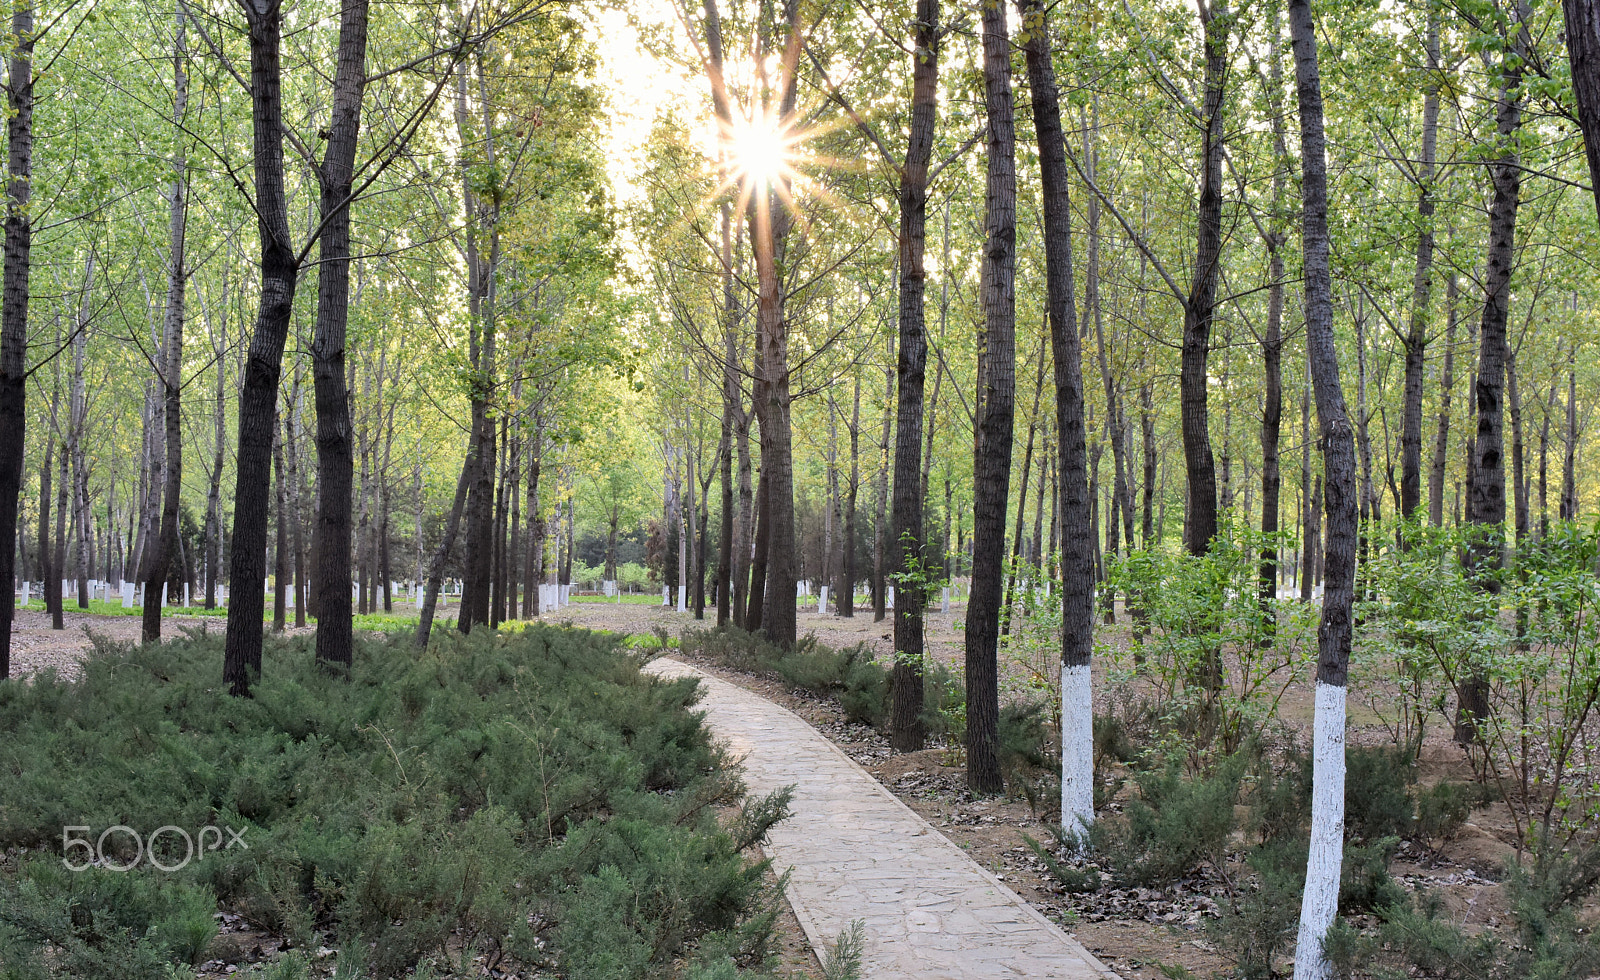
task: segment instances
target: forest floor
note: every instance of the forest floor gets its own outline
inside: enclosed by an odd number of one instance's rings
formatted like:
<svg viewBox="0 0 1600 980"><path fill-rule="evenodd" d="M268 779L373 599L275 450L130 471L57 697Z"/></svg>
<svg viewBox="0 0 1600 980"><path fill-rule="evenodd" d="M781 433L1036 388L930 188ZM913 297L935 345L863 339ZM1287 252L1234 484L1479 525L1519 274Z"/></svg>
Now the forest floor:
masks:
<svg viewBox="0 0 1600 980"><path fill-rule="evenodd" d="M670 655L759 694L799 714L944 835L1025 898L1126 980L1156 980L1168 975L1162 967L1183 967L1199 977L1227 975L1233 963L1212 942L1204 926L1228 891L1219 874L1199 874L1168 889L1106 889L1085 895L1065 894L1027 845L1027 838L1049 841L1047 825L1059 819L1057 810L1035 809L1024 799L975 796L966 790L961 749L944 745L909 754L893 753L881 731L848 721L837 703L767 678L737 673L674 649ZM1391 866L1392 876L1409 890L1436 891L1452 921L1494 929L1507 919L1506 902L1499 881L1506 861L1515 855L1516 831L1504 804L1476 808L1458 834L1425 848L1404 842ZM662 629L672 634L713 625L659 606L579 602L546 618L576 626L639 633ZM804 611L798 615L798 630L835 649L863 643L883 660L892 655L892 619L873 622L870 606L850 619ZM1420 753L1419 780L1424 784L1472 776L1465 755L1437 725ZM955 668L964 657L964 608L952 607L951 613L930 612L925 618L928 654ZM1308 741L1314 692L1307 678L1289 681L1280 701L1280 717ZM1002 699L1045 692L1041 664L1017 656L1001 666ZM1361 696L1351 696L1351 743L1382 744L1391 740L1387 730ZM1096 692L1108 689L1103 664L1096 661Z"/></svg>
<svg viewBox="0 0 1600 980"><path fill-rule="evenodd" d="M762 677L732 672L674 649L673 656L789 708L827 737L911 808L1127 980L1155 980L1169 974L1162 968L1183 967L1198 976L1227 975L1232 962L1212 943L1204 925L1227 893L1221 875L1205 872L1165 889L1106 889L1086 895L1065 894L1028 847L1026 839L1048 840L1048 824L1058 819L1055 810L1036 809L1023 799L974 796L966 790L960 748L944 745L909 754L893 753L881 731L847 721L837 703ZM1493 930L1507 919L1506 901L1499 883L1503 866L1515 853L1516 831L1503 803L1477 808L1456 835L1425 847L1403 843L1390 871L1407 889L1435 891L1443 900L1445 912L1456 923ZM139 639L139 618L66 613L67 630L52 631L47 614L18 610L13 643L13 666L19 676L49 668L70 677L95 636L134 643ZM545 619L557 624L630 633L679 632L713 625L656 605L580 600ZM799 630L831 648L863 644L885 659L892 653L892 621L873 621L870 607L850 619L803 610L798 617ZM1437 727L1424 745L1419 766L1421 783L1471 777L1465 755ZM925 616L929 655L955 667L963 658L963 608ZM1045 693L1042 665L1016 658L1002 665L1002 698ZM1283 691L1279 714L1291 729L1309 729L1313 693L1307 679L1294 679ZM1352 696L1350 742L1378 745L1390 738L1376 716ZM798 922L787 914L780 925L787 968L809 966ZM220 629L221 619L169 617L165 626ZM1106 680L1097 661L1096 690L1104 693Z"/></svg>

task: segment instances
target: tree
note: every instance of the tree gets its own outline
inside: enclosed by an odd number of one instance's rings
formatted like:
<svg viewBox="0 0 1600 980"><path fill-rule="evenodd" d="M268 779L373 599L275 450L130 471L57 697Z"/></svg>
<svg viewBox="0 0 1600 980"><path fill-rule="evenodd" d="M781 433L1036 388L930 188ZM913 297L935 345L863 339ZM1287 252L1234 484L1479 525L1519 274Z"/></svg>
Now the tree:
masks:
<svg viewBox="0 0 1600 980"><path fill-rule="evenodd" d="M940 37L938 0L919 0L913 24L912 55L913 90L908 145L899 175L899 293L896 427L892 503L892 575L899 586L894 623L895 657L892 680L891 745L899 752L917 751L923 747L923 612L928 598L924 594L924 489L920 470L927 347L925 309L927 188L936 119ZM853 550L853 528L845 547Z"/></svg>
<svg viewBox="0 0 1600 980"><path fill-rule="evenodd" d="M1015 142L1009 44L1004 4L984 4L981 16L987 126L986 147L985 240L981 276L984 322L979 344L978 387L975 415L972 584L965 635L965 665L967 689L967 786L975 792L996 793L1004 787L998 761L998 673L997 650L1004 583L1005 530L1013 439L1015 367L1015 299L1014 295L1016 216Z"/></svg>
<svg viewBox="0 0 1600 980"><path fill-rule="evenodd" d="M1346 687L1351 640L1358 510L1353 437L1342 390L1333 326L1323 105L1315 28L1309 0L1289 0L1288 13L1295 62L1301 133L1304 302L1308 362L1315 394L1324 467L1327 528L1323 602L1318 632L1318 665L1315 689L1311 839L1295 957L1295 980L1322 980L1333 975L1322 944L1337 909L1343 852L1344 814Z"/></svg>
<svg viewBox="0 0 1600 980"><path fill-rule="evenodd" d="M322 224L319 245L317 319L312 358L317 418L317 472L318 566L315 580L319 624L316 641L316 661L334 671L348 671L353 659L353 629L350 582L352 439L345 367L345 342L349 306L350 232L356 154L366 76L368 0L343 0L341 6L337 64L333 84L331 117L323 159L316 171L319 188L319 212Z"/></svg>
<svg viewBox="0 0 1600 980"><path fill-rule="evenodd" d="M1043 0L1024 0L1019 34L1023 40L1038 144L1045 230L1046 278L1056 402L1060 518L1062 525L1061 612L1062 824L1072 830L1074 822L1085 827L1094 820L1094 749L1091 669L1094 623L1094 572L1091 518L1094 505L1088 489L1084 393L1073 282L1069 182L1047 15Z"/></svg>
<svg viewBox="0 0 1600 980"><path fill-rule="evenodd" d="M0 294L0 582L7 591L14 588L17 528L16 524L24 458L26 358L32 229L30 208L33 140L34 45L33 8L29 0L20 0L13 7L10 62L6 81L8 146L4 240L3 290ZM11 629L15 602L10 598L0 602L0 681L9 678Z"/></svg>

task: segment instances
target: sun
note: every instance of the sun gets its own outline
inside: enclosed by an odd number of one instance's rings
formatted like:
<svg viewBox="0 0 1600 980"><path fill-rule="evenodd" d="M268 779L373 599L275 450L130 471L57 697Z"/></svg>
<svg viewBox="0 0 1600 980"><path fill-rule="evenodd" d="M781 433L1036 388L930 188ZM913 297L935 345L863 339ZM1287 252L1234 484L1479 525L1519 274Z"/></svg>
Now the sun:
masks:
<svg viewBox="0 0 1600 980"><path fill-rule="evenodd" d="M760 117L735 126L731 134L730 147L736 172L747 184L768 187L792 172L793 142L784 132L776 120Z"/></svg>

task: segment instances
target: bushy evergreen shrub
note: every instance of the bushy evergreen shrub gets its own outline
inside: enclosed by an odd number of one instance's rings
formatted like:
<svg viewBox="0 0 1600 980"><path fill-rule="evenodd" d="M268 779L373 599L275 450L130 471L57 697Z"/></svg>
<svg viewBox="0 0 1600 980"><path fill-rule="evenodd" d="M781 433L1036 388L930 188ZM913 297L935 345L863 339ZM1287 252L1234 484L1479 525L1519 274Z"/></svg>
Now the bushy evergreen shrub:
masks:
<svg viewBox="0 0 1600 980"><path fill-rule="evenodd" d="M646 677L615 638L537 625L513 635L444 633L421 655L404 638L363 640L348 681L313 666L309 638L268 639L263 677L250 700L230 699L221 680L221 637L193 637L142 647L99 646L76 683L45 676L0 688L0 847L30 848L45 855L0 872L0 976L156 978L200 956L211 938L218 905L301 942L339 946L341 966L374 977L400 976L425 961L504 955L575 978L667 976L707 937L732 935L743 966L758 966L772 923L765 865L741 853L786 813L786 799L748 800L725 827L716 814L741 805L742 787L693 711L697 685ZM66 871L59 860L63 826L117 826L134 828L232 826L249 846L210 853L177 871Z"/></svg>

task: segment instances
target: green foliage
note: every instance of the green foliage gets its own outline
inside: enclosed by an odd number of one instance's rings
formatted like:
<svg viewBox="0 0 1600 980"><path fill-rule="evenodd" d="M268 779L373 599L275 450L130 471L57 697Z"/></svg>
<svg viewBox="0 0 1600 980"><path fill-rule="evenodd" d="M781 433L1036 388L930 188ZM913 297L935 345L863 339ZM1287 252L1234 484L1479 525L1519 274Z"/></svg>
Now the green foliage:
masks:
<svg viewBox="0 0 1600 980"><path fill-rule="evenodd" d="M339 945L342 962L375 977L401 976L426 959L506 954L534 967L557 958L566 977L653 977L708 936L725 936L743 965L757 966L772 921L765 865L742 853L788 811L786 797L748 800L726 828L714 814L740 800L741 789L692 711L695 683L649 679L615 638L536 625L516 635L446 635L419 656L406 639L362 640L348 682L314 668L307 639L268 640L263 678L250 700L229 699L217 681L221 639L195 635L148 647L99 647L76 684L41 676L28 685L0 685L0 724L10 733L0 750L0 846L57 851L63 825L197 828L211 824L240 828L249 847L213 852L175 872L67 872L52 855L0 872L0 969L17 976L152 977L199 956L213 935L212 912L220 906L303 943Z"/></svg>
<svg viewBox="0 0 1600 980"><path fill-rule="evenodd" d="M1270 600L1264 610L1257 593L1260 553L1290 540L1284 535L1266 537L1246 526L1228 526L1213 542L1209 553L1200 557L1157 550L1135 550L1110 566L1108 587L1136 597L1142 625L1134 664L1127 663L1129 655L1116 647L1102 646L1096 654L1114 661L1125 677L1132 670L1155 686L1153 701L1161 707L1167 725L1198 749L1215 743L1225 754L1237 751L1253 731L1275 716L1282 693L1314 656L1316 611L1302 602Z"/></svg>
<svg viewBox="0 0 1600 980"><path fill-rule="evenodd" d="M1234 807L1246 763L1242 755L1224 760L1213 772L1188 778L1180 759L1170 759L1158 768L1136 775L1138 796L1127 803L1124 812L1125 820L1098 820L1090 830L1090 840L1117 884L1159 887L1179 879L1203 861L1219 863L1225 855L1228 839L1236 827Z"/></svg>
<svg viewBox="0 0 1600 980"><path fill-rule="evenodd" d="M1444 977L1525 977L1540 980L1583 980L1600 970L1600 944L1589 924L1579 918L1579 908L1600 881L1600 853L1591 848L1574 855L1560 853L1547 841L1535 850L1531 863L1508 866L1505 886L1509 912L1508 932L1469 931L1446 914L1441 896L1433 892L1420 893L1410 902L1402 894L1380 910L1381 924L1369 935L1346 928L1330 937L1329 958L1346 974L1357 972L1383 980L1417 976Z"/></svg>
<svg viewBox="0 0 1600 980"><path fill-rule="evenodd" d="M813 635L801 638L792 650L785 650L761 637L727 625L713 629L685 631L679 642L687 652L704 656L728 668L775 679L818 696L836 698L851 721L879 726L887 719L889 702L889 669L873 661L871 651L863 644L835 651L818 643Z"/></svg>

